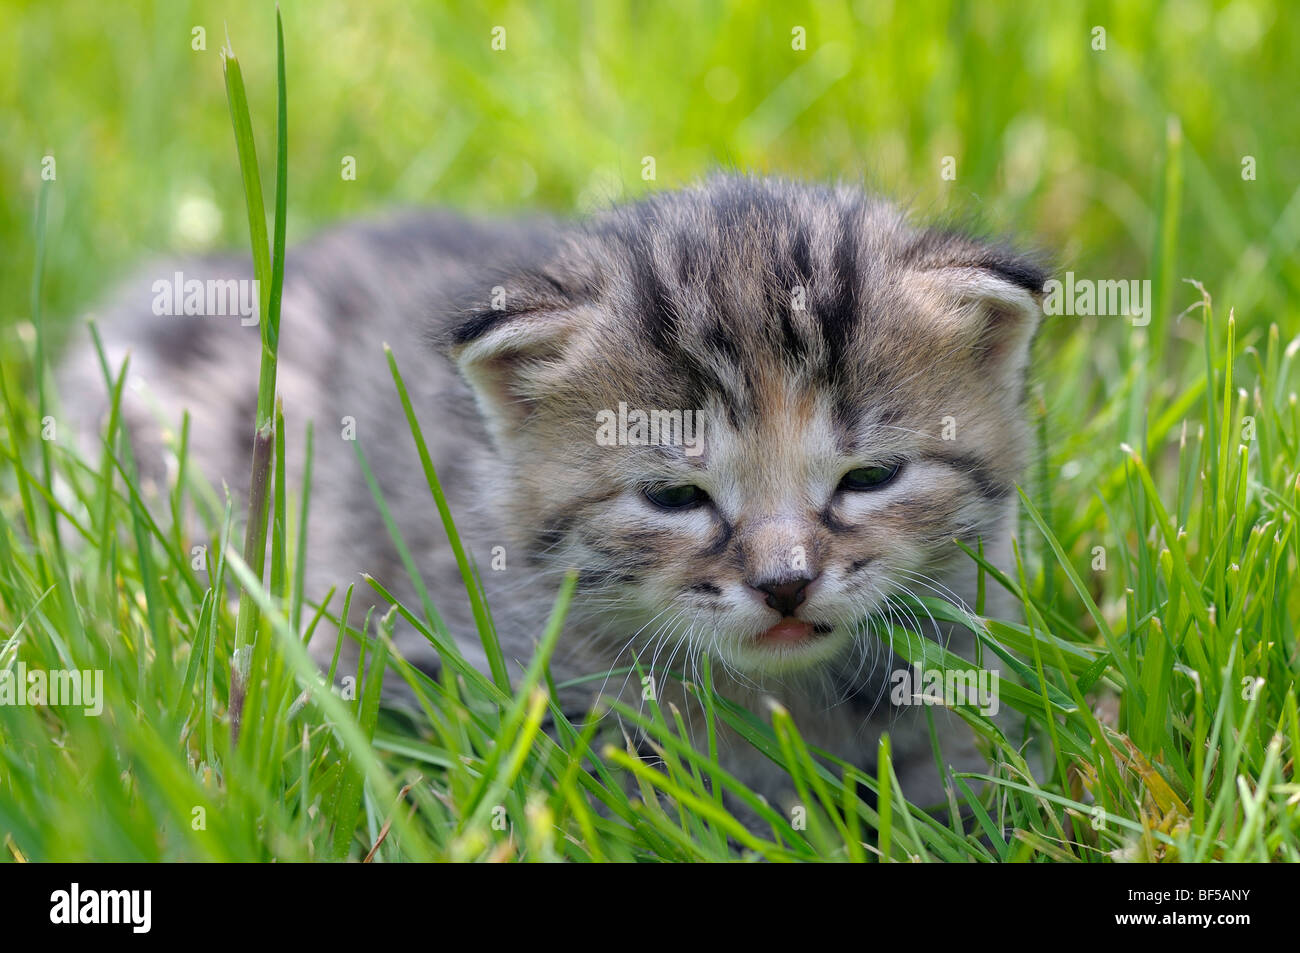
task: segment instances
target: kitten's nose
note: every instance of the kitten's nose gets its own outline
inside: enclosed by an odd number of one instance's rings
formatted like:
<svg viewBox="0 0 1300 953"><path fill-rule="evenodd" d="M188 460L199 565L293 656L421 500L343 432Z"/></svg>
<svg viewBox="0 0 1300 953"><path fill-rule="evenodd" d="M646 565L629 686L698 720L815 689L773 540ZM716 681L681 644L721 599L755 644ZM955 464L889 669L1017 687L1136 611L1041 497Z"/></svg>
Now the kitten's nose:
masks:
<svg viewBox="0 0 1300 953"><path fill-rule="evenodd" d="M800 604L804 603L806 596L806 588L814 579L807 577L800 577L795 579L779 582L758 583L752 587L766 594L766 605L781 612L783 616L791 616Z"/></svg>

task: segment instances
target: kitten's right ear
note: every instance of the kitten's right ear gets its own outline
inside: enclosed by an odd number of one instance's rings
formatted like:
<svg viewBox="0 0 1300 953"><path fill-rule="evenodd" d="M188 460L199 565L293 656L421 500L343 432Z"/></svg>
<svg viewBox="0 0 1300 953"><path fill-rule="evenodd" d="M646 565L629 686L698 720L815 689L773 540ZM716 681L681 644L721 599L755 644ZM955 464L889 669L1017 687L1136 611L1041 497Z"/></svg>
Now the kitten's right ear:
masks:
<svg viewBox="0 0 1300 953"><path fill-rule="evenodd" d="M446 348L473 390L482 410L494 428L510 429L525 421L536 405L563 376L564 361L583 318L589 296L587 288L543 269L516 270L485 290L487 295L475 299L459 309L459 317L450 331Z"/></svg>

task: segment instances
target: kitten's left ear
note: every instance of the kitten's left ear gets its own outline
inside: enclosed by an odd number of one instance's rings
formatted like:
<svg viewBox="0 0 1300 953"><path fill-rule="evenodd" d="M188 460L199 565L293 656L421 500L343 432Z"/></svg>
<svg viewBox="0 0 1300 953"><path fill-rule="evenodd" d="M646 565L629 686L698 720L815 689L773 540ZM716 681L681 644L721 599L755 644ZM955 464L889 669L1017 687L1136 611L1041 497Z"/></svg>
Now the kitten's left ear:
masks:
<svg viewBox="0 0 1300 953"><path fill-rule="evenodd" d="M1008 373L1019 375L1027 362L1029 345L1041 319L1046 271L1031 258L973 245L963 245L947 256L930 258L908 274L912 291L924 297L928 311L942 330L966 341L980 352L982 361L999 366Z"/></svg>
<svg viewBox="0 0 1300 953"><path fill-rule="evenodd" d="M446 338L445 347L472 388L494 431L505 432L523 422L550 387L563 377L564 362L574 338L586 315L585 303L590 298L584 285L569 275L545 269L526 269L511 272L459 309L458 317Z"/></svg>

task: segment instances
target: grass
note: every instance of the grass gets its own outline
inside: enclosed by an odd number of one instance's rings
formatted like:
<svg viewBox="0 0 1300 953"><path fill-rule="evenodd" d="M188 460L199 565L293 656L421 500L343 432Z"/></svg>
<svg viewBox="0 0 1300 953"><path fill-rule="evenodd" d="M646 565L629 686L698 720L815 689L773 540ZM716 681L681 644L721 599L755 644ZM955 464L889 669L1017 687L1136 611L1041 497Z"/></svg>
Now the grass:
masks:
<svg viewBox="0 0 1300 953"><path fill-rule="evenodd" d="M789 771L798 801L768 806L689 742L675 708L609 706L652 739L657 760L644 762L594 715L574 724L556 706L547 660L561 633L573 579L558 595L525 678L508 686L487 607L456 535L414 407L403 401L429 490L456 551L492 671L475 670L456 648L427 597L368 621L350 612L351 587L317 608L302 598L310 490L285 485L282 447L309 423L274 402L275 321L264 321L263 375L249 435L267 448L253 476L266 487L242 550L230 539L233 511L216 512L202 539L188 539L180 514L208 492L186 465L185 430L177 436L178 480L160 505L139 485L114 405L101 455L85 460L58 438L58 399L45 384L60 328L45 321L88 287L68 266L91 227L63 240L85 184L67 174L27 193L36 221L23 251L28 320L8 327L0 352L4 471L0 479L0 668L102 670L104 711L96 718L70 708L0 705L0 854L11 860L562 860L1283 861L1300 859L1299 721L1296 696L1300 490L1300 415L1294 395L1297 349L1292 179L1271 172L1253 192L1212 169L1237 171L1240 146L1205 131L1234 107L1261 120L1253 147L1266 166L1294 167L1296 124L1279 123L1268 71L1299 47L1269 3L1209 10L1202 32L1241 39L1268 21L1242 77L1243 50L1179 28L1203 48L1199 68L1217 82L1212 96L1171 53L1160 27L1195 17L1196 7L1092 10L1111 27L1114 57L1075 63L1100 93L1074 114L1076 145L1115 131L1114 152L1024 188L1007 180L994 133L969 109L979 102L996 118L1024 109L1024 91L1004 84L993 45L1034 35L1051 52L1088 33L1088 18L1022 26L958 5L949 37L910 18L944 21L939 3L885 15L827 3L806 18L814 34L842 35L865 17L916 55L869 75L832 50L792 64L743 66L747 42L787 42L788 27L720 3L694 15L682 58L711 43L746 101L721 132L671 118L692 113L690 83L665 82L648 124L686 156L712 145L799 162L822 140L835 161L837 125L862 115L854 81L906 87L934 51L933 95L961 125L960 137L931 114L911 125L897 106L882 106L867 128L901 130L932 151L958 138L966 182L997 189L990 216L1042 221L1069 214L1054 181L1108 196L1102 211L1068 216L1071 234L1100 249L1126 214L1136 223L1113 253L1140 261L1158 303L1145 329L1119 319L1047 319L1032 402L1040 461L1022 489L1016 565L1007 574L987 565L986 585L1008 588L1025 608L1022 622L975 622L982 648L1003 660L1002 702L1023 713L1044 769L1031 774L1021 744L970 707L956 709L990 752L988 771L952 778L953 802L933 814L903 799L884 738L877 775L813 756L786 711L746 712L712 691L707 664L697 694L712 726L727 723ZM242 178L264 315L276 314L284 236L291 228L287 142L315 143L293 123L322 93L309 79L286 113L286 71L252 61L246 98L236 60L227 56L227 94L240 163L230 163L229 125L220 149L222 194L236 195ZM578 80L552 63L546 84L509 71L503 92L485 82L486 44L432 70L433 86L456 81L473 113L505 131L510 96L525 115ZM591 129L560 112L575 139L535 147L557 178L537 177L533 199L576 200L590 182L571 170ZM252 119L271 112L261 88L278 90L274 243L268 241ZM340 694L307 657L305 640L363 642L360 684ZM529 43L566 34L564 15L542 22L507 4L481 13L483 23L509 20L524 63L541 69ZM593 43L595 60L634 91L636 62L614 63L632 32L622 11L603 14ZM439 648L444 674L433 680L406 664L386 636L399 615ZM931 642L895 628L899 655L940 669L956 663ZM421 709L409 716L378 705L384 679L408 683ZM290 66L321 29L289 10ZM1051 143L1059 126L1024 113L1019 134ZM656 19L640 32L649 50L663 52L674 30ZM1101 251L1082 258L1091 275L1131 276ZM726 809L724 790L762 819L762 829L745 828ZM1165 74L1144 75L1127 52L1142 44ZM59 102L58 81L26 98L28 111ZM124 368L103 364L104 386L120 399ZM926 599L915 611L960 621L956 608ZM357 30L387 32L401 15L386 10ZM478 13L436 25L471 37ZM394 385L403 396L404 354L388 354ZM313 198L328 193L310 170L302 189ZM1103 107L1117 96L1127 109L1115 124ZM1047 72L1046 90L1066 88L1065 73ZM195 97L200 113L219 111L209 94ZM448 169L475 156L425 159ZM1131 174L1130 196L1111 178ZM386 598L385 580L362 580Z"/></svg>

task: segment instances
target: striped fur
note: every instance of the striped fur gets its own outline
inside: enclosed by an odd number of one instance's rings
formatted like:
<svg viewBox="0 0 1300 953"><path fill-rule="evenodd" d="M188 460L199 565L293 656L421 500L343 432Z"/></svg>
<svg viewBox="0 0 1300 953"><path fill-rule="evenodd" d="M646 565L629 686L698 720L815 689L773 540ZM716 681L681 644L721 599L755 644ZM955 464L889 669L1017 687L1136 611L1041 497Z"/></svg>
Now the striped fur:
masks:
<svg viewBox="0 0 1300 953"><path fill-rule="evenodd" d="M366 571L409 599L404 572L358 470L354 444L334 437L339 419L355 418L357 436L440 611L471 658L483 662L465 600L384 365L381 342L390 342L410 384L452 506L482 575L507 657L525 663L561 574L577 568L581 587L555 666L557 681L640 662L695 673L704 654L715 660L720 686L747 705L774 693L793 711L811 740L871 767L878 728L892 719L896 747L905 757L928 747L918 718L878 703L888 665L884 648L863 631L866 616L891 612L891 594L940 590L974 602L969 562L952 543L955 537L1004 557L1015 483L1028 455L1021 405L1025 369L1045 274L1032 260L963 233L916 226L895 207L860 190L738 177L720 177L595 216L586 222L465 223L443 215L341 228L291 253L286 273L281 390L291 427L314 417L319 432L311 539L313 595ZM134 348L143 387L175 417L181 403L195 409L194 458L209 478L246 485L248 408L233 394L254 391L258 330L207 317L189 333L176 334L175 319L142 318L140 291L127 291L106 323L111 360ZM620 409L702 412L704 452L693 456L681 445L605 445L597 421ZM755 587L796 576L814 578L796 615L816 625L817 637L798 649L765 647L755 637L781 618ZM127 419L161 475L166 455L141 396L133 396ZM839 489L846 471L885 464L901 468L892 483L867 493ZM646 488L698 486L708 505L670 511L652 504ZM779 790L762 758L735 750L733 769L762 790ZM69 362L64 380L92 407L92 363L84 351ZM408 631L398 643L420 665L437 667L428 646ZM954 718L951 761L970 760L969 737ZM246 274L246 265L194 264L197 276ZM660 680L665 697L688 704L671 683ZM213 407L204 394L231 394ZM291 448L290 473L302 468Z"/></svg>

